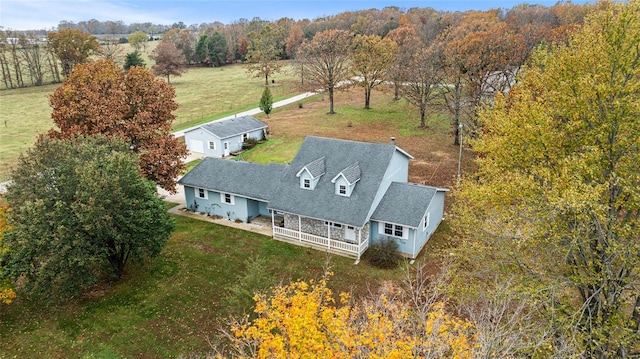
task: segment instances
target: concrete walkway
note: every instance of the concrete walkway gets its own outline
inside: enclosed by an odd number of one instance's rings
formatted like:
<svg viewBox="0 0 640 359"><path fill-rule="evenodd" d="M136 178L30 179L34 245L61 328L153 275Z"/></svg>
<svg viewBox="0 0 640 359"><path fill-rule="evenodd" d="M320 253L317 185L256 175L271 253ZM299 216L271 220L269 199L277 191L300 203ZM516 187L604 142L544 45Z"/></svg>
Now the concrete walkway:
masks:
<svg viewBox="0 0 640 359"><path fill-rule="evenodd" d="M222 218L218 218L218 219L210 217L204 214L195 213L184 209L184 205L183 204L170 208L168 212L173 214L188 217L194 219L208 222L252 232L264 235L269 237L273 237L273 231L270 222L265 219L251 223L237 222Z"/></svg>

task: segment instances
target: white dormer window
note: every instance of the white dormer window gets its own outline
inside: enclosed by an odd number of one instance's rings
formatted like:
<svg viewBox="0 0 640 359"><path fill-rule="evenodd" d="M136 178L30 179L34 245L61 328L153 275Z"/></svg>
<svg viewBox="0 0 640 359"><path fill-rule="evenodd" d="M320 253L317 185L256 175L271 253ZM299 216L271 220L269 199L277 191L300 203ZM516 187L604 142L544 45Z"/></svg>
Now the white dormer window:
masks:
<svg viewBox="0 0 640 359"><path fill-rule="evenodd" d="M346 168L334 177L331 182L335 184L335 194L341 196L350 197L355 187L356 183L360 180L361 174L359 165L356 163Z"/></svg>
<svg viewBox="0 0 640 359"><path fill-rule="evenodd" d="M324 156L318 159L311 162L305 166L300 169L296 175L300 180L300 188L310 190L314 190L321 176L324 175L325 171Z"/></svg>

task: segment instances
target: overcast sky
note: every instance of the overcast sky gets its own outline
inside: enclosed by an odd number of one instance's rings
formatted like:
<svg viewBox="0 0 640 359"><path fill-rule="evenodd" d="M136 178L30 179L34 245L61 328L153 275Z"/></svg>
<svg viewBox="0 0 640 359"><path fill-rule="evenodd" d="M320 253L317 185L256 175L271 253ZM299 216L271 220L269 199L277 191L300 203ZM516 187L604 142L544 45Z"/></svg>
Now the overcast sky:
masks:
<svg viewBox="0 0 640 359"><path fill-rule="evenodd" d="M242 18L249 19L256 17L267 20L273 21L283 17L289 17L297 20L306 18L311 19L348 11L374 8L381 9L387 6L397 6L404 10L413 7L431 7L437 10L451 11L462 10L485 10L493 8L510 8L517 4L524 2L549 6L555 4L557 0L504 1L490 0L475 1L469 0L346 0L339 1L329 0L199 0L141 0L137 1L125 0L0 0L0 25L5 29L21 30L42 29L51 30L64 20L76 23L93 19L101 21L111 20L116 21L120 20L127 24L138 22L168 25L181 21L188 25L219 21L226 24ZM572 3L593 2L585 0L576 0Z"/></svg>

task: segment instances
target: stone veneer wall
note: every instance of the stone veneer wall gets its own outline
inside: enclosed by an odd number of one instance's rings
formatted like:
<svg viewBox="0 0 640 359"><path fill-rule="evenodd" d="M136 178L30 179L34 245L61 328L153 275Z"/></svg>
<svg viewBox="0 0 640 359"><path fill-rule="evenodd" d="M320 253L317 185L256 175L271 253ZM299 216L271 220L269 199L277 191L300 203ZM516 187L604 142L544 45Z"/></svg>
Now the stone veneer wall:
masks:
<svg viewBox="0 0 640 359"><path fill-rule="evenodd" d="M302 217L300 221L302 232L312 234L317 236L326 237L327 235L327 226L323 220L318 220ZM293 230L299 230L298 216L293 214L285 213L284 218L284 227ZM341 228L331 227L331 239L336 240L343 240L344 236L345 224ZM363 228L361 237L363 241L369 238L369 222ZM356 240L358 237L358 230L356 227Z"/></svg>

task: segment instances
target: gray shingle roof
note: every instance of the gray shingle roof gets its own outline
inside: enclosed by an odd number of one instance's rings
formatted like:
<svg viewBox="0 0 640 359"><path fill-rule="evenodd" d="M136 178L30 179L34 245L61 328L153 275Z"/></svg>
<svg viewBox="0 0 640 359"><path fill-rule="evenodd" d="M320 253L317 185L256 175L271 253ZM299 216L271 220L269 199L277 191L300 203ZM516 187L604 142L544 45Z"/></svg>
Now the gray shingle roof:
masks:
<svg viewBox="0 0 640 359"><path fill-rule="evenodd" d="M236 194L251 198L265 201L269 201L276 190L282 176L286 171L289 166L285 165L272 163L268 164L262 164L207 157L177 182L183 185Z"/></svg>
<svg viewBox="0 0 640 359"><path fill-rule="evenodd" d="M373 220L392 223L417 228L419 227L430 203L438 190L437 188L410 183L393 182L387 191L371 217Z"/></svg>
<svg viewBox="0 0 640 359"><path fill-rule="evenodd" d="M356 163L346 168L337 175L332 180L334 183L336 178L340 175L344 176L344 178L350 183L348 184L353 184L359 180L360 180L361 176L361 171L358 163Z"/></svg>
<svg viewBox="0 0 640 359"><path fill-rule="evenodd" d="M314 179L317 178L325 173L325 158L324 156L315 160L303 167L307 169L307 170Z"/></svg>
<svg viewBox="0 0 640 359"><path fill-rule="evenodd" d="M304 141L290 166L290 170L283 176L282 181L268 207L280 211L298 214L308 217L361 227L368 219L367 217L387 168L396 150L396 145L387 144L367 143L309 136ZM355 186L350 197L335 195L335 184L330 181L348 166L357 163L361 171L361 179ZM314 190L300 188L299 178L295 176L302 168L321 157L325 157L325 169L326 175L321 178ZM405 151L397 150L410 157Z"/></svg>
<svg viewBox="0 0 640 359"><path fill-rule="evenodd" d="M256 130L266 128L266 124L250 116L244 116L240 117L217 121L203 125L201 127L221 139L226 138Z"/></svg>

